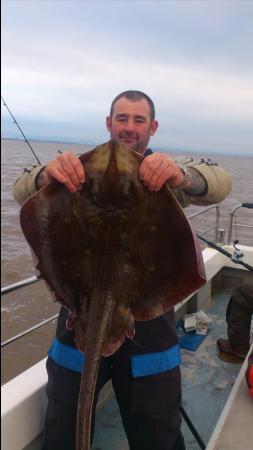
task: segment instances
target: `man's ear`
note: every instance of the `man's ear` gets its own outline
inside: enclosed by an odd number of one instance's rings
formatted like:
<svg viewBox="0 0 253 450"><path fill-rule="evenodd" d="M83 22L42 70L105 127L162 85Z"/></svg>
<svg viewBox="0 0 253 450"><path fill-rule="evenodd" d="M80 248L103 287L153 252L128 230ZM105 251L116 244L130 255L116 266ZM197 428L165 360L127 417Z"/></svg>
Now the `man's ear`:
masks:
<svg viewBox="0 0 253 450"><path fill-rule="evenodd" d="M150 131L150 135L153 136L157 130L159 125L158 121L157 120L153 120L151 124Z"/></svg>
<svg viewBox="0 0 253 450"><path fill-rule="evenodd" d="M108 131L111 132L112 123L111 118L112 117L108 116L106 118L106 126Z"/></svg>

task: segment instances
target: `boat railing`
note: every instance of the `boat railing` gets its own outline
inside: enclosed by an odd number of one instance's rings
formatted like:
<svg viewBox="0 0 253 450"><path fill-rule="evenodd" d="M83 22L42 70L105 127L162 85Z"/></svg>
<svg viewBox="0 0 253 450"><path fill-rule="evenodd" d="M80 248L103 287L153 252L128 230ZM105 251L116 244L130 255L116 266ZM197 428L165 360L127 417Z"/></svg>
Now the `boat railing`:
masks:
<svg viewBox="0 0 253 450"><path fill-rule="evenodd" d="M241 208L246 208L253 209L253 203L241 203L233 207L233 208L230 213L230 219L228 233L228 244L232 243L231 242L232 233L234 220L236 216L235 215L236 212ZM253 228L253 225L249 225L240 223L236 223L237 228L238 227L249 228Z"/></svg>
<svg viewBox="0 0 253 450"><path fill-rule="evenodd" d="M220 229L220 206L215 204L207 207L199 211L188 216L189 220L193 219L208 212L214 208L216 212L215 224L202 231L202 234L209 232L213 230L215 235L214 238L215 242L218 243L224 244L224 230ZM1 348L2 348L36 330L57 318L59 314L56 314L37 324L25 331L1 343ZM1 288L1 295L4 295L10 292L39 281L41 281L35 276L31 277ZM230 215L230 220L228 234L227 244L230 244L232 235L233 223L235 217L235 213L241 208L253 208L253 203L242 203L237 205L231 210ZM242 227L253 228L253 225L239 224L237 222L236 227Z"/></svg>
<svg viewBox="0 0 253 450"><path fill-rule="evenodd" d="M1 289L1 295L3 295L20 288L31 284L35 282L37 282L40 280L35 276L33 276L28 278L12 284L6 286L2 288Z"/></svg>
<svg viewBox="0 0 253 450"><path fill-rule="evenodd" d="M220 206L216 204L207 207L188 216L186 217L190 220L202 215L210 211L211 210L215 209L215 223L202 231L202 235L203 234L209 233L209 232L214 230L214 238L215 242L220 242L220 232L224 230L220 230Z"/></svg>

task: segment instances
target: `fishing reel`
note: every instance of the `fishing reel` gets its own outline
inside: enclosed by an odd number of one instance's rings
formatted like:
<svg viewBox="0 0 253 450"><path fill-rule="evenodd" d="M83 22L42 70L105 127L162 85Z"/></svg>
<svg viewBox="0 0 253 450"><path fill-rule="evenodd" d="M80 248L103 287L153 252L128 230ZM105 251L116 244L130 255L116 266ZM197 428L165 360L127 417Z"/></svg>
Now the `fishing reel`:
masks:
<svg viewBox="0 0 253 450"><path fill-rule="evenodd" d="M239 240L235 240L233 243L234 251L232 257L231 255L231 260L235 263L241 262L241 259L244 255L244 253L238 248L236 246L239 242Z"/></svg>

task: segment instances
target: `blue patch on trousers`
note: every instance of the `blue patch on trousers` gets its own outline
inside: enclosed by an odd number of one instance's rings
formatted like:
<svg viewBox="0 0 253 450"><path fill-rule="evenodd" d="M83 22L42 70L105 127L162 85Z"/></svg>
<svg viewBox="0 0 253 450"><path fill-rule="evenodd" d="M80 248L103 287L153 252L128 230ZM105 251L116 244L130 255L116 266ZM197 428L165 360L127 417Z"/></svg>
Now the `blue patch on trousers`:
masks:
<svg viewBox="0 0 253 450"><path fill-rule="evenodd" d="M79 350L73 347L63 344L55 337L48 352L48 356L49 356L59 365L71 370L82 373L84 363L85 359L84 354Z"/></svg>
<svg viewBox="0 0 253 450"><path fill-rule="evenodd" d="M180 352L179 345L176 345L164 351L131 356L132 377L138 377L156 374L170 370L180 365ZM82 352L75 348L61 343L57 338L54 338L51 346L48 352L48 354L57 364L70 370L82 373L83 367L85 360L85 356Z"/></svg>
<svg viewBox="0 0 253 450"><path fill-rule="evenodd" d="M164 351L146 354L140 355L132 355L131 360L132 373L133 377L138 377L157 374L170 370L180 365L181 360L180 357L180 351L178 344Z"/></svg>

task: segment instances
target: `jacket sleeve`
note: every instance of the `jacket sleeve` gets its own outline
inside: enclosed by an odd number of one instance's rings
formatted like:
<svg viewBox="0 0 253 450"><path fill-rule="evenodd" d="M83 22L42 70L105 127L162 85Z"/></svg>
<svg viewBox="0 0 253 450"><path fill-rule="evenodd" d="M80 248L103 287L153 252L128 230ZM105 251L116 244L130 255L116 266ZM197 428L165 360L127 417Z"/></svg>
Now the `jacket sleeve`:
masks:
<svg viewBox="0 0 253 450"><path fill-rule="evenodd" d="M199 205L206 206L211 204L218 203L225 199L228 194L230 193L232 184L230 176L227 171L216 163L208 159L202 159L198 161L195 161L187 157L179 157L175 158L175 162L188 168L193 168L203 177L206 183L206 191L204 195L190 195L182 189L172 189L175 195L182 207L186 207L190 205Z"/></svg>
<svg viewBox="0 0 253 450"><path fill-rule="evenodd" d="M186 207L192 204L195 205L207 205L221 202L229 193L231 189L231 180L229 174L220 166L210 160L206 160L194 161L190 158L186 157L175 158L175 162L185 167L193 168L199 172L205 180L207 189L204 195L194 196L189 195L182 189L172 189L175 195L182 207ZM30 169L25 169L24 173L17 179L13 186L13 194L16 201L21 204L36 191L36 180L39 174L44 168L45 166L38 165L33 167Z"/></svg>
<svg viewBox="0 0 253 450"><path fill-rule="evenodd" d="M12 188L12 192L15 199L19 204L23 204L25 200L33 194L36 190L36 180L39 174L44 168L46 166L39 165L35 165L37 166L34 166L30 169L24 169L24 173L16 180Z"/></svg>

